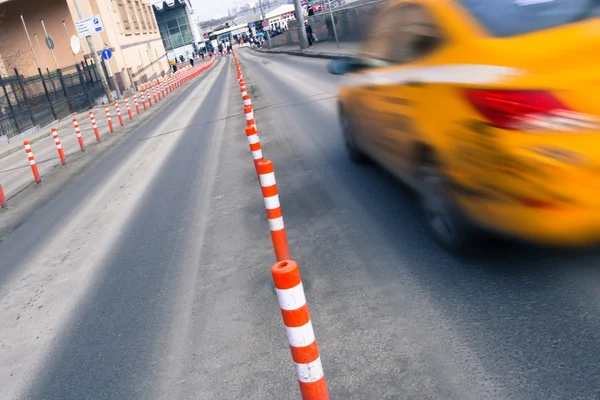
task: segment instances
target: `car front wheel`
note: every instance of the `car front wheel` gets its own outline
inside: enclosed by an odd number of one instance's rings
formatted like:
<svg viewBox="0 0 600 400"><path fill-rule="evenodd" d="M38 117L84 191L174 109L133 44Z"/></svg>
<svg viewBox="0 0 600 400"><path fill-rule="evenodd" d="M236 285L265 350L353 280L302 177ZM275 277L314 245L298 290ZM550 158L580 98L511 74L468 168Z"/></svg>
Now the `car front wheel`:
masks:
<svg viewBox="0 0 600 400"><path fill-rule="evenodd" d="M474 240L474 228L464 217L459 208L454 201L451 194L450 184L446 176L434 165L424 165L419 168L420 192L420 200L428 228L435 240L448 251L454 253L462 253L472 245Z"/></svg>
<svg viewBox="0 0 600 400"><path fill-rule="evenodd" d="M368 157L357 147L355 139L355 129L352 123L348 117L342 112L340 116L340 121L342 132L346 148L349 155L350 160L354 163L359 164L363 164L368 162Z"/></svg>

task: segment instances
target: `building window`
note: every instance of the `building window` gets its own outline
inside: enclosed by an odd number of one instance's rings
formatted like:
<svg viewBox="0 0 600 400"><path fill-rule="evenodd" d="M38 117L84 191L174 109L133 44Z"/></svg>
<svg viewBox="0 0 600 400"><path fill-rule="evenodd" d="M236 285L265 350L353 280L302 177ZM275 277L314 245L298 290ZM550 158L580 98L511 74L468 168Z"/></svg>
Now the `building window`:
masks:
<svg viewBox="0 0 600 400"><path fill-rule="evenodd" d="M140 22L143 33L147 33L147 28L146 19L141 7L139 0L136 0L135 3L136 8L136 12L139 17Z"/></svg>
<svg viewBox="0 0 600 400"><path fill-rule="evenodd" d="M163 43L167 51L180 47L194 43L192 32L189 23L185 8L180 6L179 8L171 9L167 11L156 14L156 18L161 35L163 39Z"/></svg>
<svg viewBox="0 0 600 400"><path fill-rule="evenodd" d="M152 26L155 33L159 32L158 31L158 28L156 19L154 15L154 11L152 10L151 6L148 5L147 8L148 8L148 12L151 18Z"/></svg>
<svg viewBox="0 0 600 400"><path fill-rule="evenodd" d="M133 27L136 33L140 33L140 27L138 19L135 13L134 7L133 0L127 0L127 4L128 12L133 23Z"/></svg>
<svg viewBox="0 0 600 400"><path fill-rule="evenodd" d="M131 32L131 23L130 23L128 15L126 6L124 2L124 0L117 0L117 3L119 12L125 33L126 34L130 34Z"/></svg>
<svg viewBox="0 0 600 400"><path fill-rule="evenodd" d="M153 24L153 13L150 9L150 14L148 7L144 4L142 4L143 11L146 17L148 33L150 33L154 31Z"/></svg>

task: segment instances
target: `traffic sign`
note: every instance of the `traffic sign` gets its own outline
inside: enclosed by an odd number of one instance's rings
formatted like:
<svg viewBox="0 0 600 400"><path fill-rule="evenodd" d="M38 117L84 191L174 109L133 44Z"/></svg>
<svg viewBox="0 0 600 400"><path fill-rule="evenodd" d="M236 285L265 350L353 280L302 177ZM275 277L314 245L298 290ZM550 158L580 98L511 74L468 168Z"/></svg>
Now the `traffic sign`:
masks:
<svg viewBox="0 0 600 400"><path fill-rule="evenodd" d="M109 49L104 49L102 52L102 58L106 60L109 60L112 56L112 51Z"/></svg>
<svg viewBox="0 0 600 400"><path fill-rule="evenodd" d="M75 23L78 34L80 38L86 37L104 31L104 30L99 14L89 18L79 20Z"/></svg>
<svg viewBox="0 0 600 400"><path fill-rule="evenodd" d="M50 50L54 50L55 46L55 44L51 36L47 36L45 40L47 46Z"/></svg>
<svg viewBox="0 0 600 400"><path fill-rule="evenodd" d="M268 20L263 20L262 25L263 28L267 28L269 25L269 24Z"/></svg>
<svg viewBox="0 0 600 400"><path fill-rule="evenodd" d="M75 35L73 35L70 39L70 44L73 54L75 55L79 53L81 49L81 45L79 37Z"/></svg>

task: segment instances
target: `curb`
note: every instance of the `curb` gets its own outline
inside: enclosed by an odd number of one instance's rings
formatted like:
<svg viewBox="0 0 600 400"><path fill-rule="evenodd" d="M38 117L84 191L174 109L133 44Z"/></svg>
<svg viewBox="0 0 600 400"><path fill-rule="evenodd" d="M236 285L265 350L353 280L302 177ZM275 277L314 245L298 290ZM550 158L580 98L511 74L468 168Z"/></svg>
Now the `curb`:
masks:
<svg viewBox="0 0 600 400"><path fill-rule="evenodd" d="M66 117L60 120L55 120L54 124L58 130L62 130L62 128L70 126L69 119L78 114L70 114L69 113L70 117ZM24 140L29 140L29 144L33 144L52 135L52 131L48 131L48 132L37 137L36 138L28 139L25 136ZM14 148L0 153L0 159L1 159L21 150L22 152L22 145ZM31 135L33 135L44 130L48 130L53 124L53 122L43 127L41 127L39 131ZM86 112L86 117L81 118L82 121L89 120L89 117ZM65 124L58 125L56 122L60 123L65 122ZM78 117L78 121L80 120Z"/></svg>
<svg viewBox="0 0 600 400"><path fill-rule="evenodd" d="M304 57L326 59L338 59L344 57L348 57L349 55L342 54L328 53L322 52L318 53L304 50L269 50L253 49L251 50L266 54L285 54Z"/></svg>

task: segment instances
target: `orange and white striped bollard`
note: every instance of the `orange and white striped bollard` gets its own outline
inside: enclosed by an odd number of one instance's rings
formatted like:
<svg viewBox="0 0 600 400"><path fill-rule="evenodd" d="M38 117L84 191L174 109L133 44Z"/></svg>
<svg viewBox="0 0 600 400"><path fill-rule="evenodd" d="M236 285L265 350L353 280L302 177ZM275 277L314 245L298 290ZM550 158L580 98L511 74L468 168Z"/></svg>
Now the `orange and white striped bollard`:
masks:
<svg viewBox="0 0 600 400"><path fill-rule="evenodd" d="M110 112L108 105L106 105L104 106L108 124L109 130L110 133L114 133L114 129Z"/></svg>
<svg viewBox="0 0 600 400"><path fill-rule="evenodd" d="M74 116L73 121L73 123L75 131L76 136L82 152L83 152L85 148L79 125L77 120Z"/></svg>
<svg viewBox="0 0 600 400"><path fill-rule="evenodd" d="M330 400L321 360L308 308L298 265L295 261L285 260L274 265L271 270L277 296L293 361L295 365L298 382L303 400Z"/></svg>
<svg viewBox="0 0 600 400"><path fill-rule="evenodd" d="M245 128L245 130L250 149L253 159L257 175L259 177L258 163L264 161L264 157L262 151L260 141L257 130L255 126L249 126Z"/></svg>
<svg viewBox="0 0 600 400"><path fill-rule="evenodd" d="M151 88L147 87L146 92L146 96L148 100L149 105L151 108L152 104L152 101L150 91L150 89Z"/></svg>
<svg viewBox="0 0 600 400"><path fill-rule="evenodd" d="M141 99L144 112L145 111L147 111L147 107L146 104L144 91L142 89L141 94Z"/></svg>
<svg viewBox="0 0 600 400"><path fill-rule="evenodd" d="M154 102L157 103L157 95L156 91L155 86L152 86L152 93L154 98Z"/></svg>
<svg viewBox="0 0 600 400"><path fill-rule="evenodd" d="M119 120L120 126L124 126L124 123L120 109L118 101L115 101L114 104L116 111L118 119Z"/></svg>
<svg viewBox="0 0 600 400"><path fill-rule="evenodd" d="M135 93L133 93L134 104L136 111L137 115L140 115L140 110L138 101L137 97Z"/></svg>
<svg viewBox="0 0 600 400"><path fill-rule="evenodd" d="M129 102L127 97L124 97L125 104L127 113L128 113L129 119L131 120L133 119L133 115L130 107Z"/></svg>
<svg viewBox="0 0 600 400"><path fill-rule="evenodd" d="M290 259L290 255L282 212L280 204L272 161L265 160L257 163L260 182L265 204L266 212L269 224L274 251L278 262Z"/></svg>
<svg viewBox="0 0 600 400"><path fill-rule="evenodd" d="M248 94L246 94L243 98L244 106L250 106L252 105L251 96Z"/></svg>
<svg viewBox="0 0 600 400"><path fill-rule="evenodd" d="M64 166L66 163L66 161L64 153L58 134L57 129L53 127L52 129L51 127L52 134L59 156L61 162Z"/></svg>
<svg viewBox="0 0 600 400"><path fill-rule="evenodd" d="M1 183L0 185L0 208L2 208L6 207L5 197L4 194L3 189Z"/></svg>
<svg viewBox="0 0 600 400"><path fill-rule="evenodd" d="M24 140L24 145L30 164L34 178L35 182L38 183L41 181L38 170L32 150L28 140Z"/></svg>
<svg viewBox="0 0 600 400"><path fill-rule="evenodd" d="M247 122L247 126L257 125L255 120L254 117L253 109L251 105L247 106L245 106L244 109L245 117Z"/></svg>
<svg viewBox="0 0 600 400"><path fill-rule="evenodd" d="M92 127L93 127L97 142L100 142L101 140L100 134L97 125L93 111L89 111L89 113L90 119L92 123Z"/></svg>

